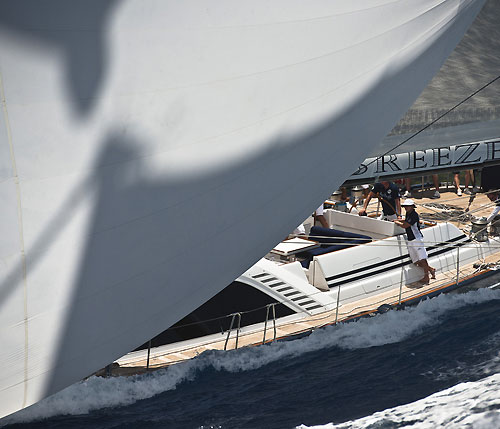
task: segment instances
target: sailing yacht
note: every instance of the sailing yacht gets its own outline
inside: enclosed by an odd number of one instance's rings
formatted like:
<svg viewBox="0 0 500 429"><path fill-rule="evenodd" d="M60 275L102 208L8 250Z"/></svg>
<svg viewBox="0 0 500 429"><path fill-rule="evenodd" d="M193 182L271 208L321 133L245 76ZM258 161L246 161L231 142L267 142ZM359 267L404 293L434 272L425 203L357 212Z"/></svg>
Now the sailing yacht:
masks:
<svg viewBox="0 0 500 429"><path fill-rule="evenodd" d="M386 0L238 2L223 0L210 4L197 0L47 1L4 0L0 6L0 194L0 366L0 417L16 412L102 368L187 315L252 266L342 183L403 115L450 54L486 1L482 0Z"/></svg>

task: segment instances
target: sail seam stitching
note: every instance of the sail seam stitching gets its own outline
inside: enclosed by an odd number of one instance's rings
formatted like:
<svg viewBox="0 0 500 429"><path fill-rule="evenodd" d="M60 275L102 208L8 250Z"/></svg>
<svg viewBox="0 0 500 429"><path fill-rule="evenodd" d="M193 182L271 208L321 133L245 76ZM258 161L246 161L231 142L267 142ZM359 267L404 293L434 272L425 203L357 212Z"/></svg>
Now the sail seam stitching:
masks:
<svg viewBox="0 0 500 429"><path fill-rule="evenodd" d="M17 207L19 230L20 247L23 281L24 329L25 336L24 347L24 393L23 397L22 408L25 408L27 403L28 385L28 321L27 288L26 261L23 226L21 199L21 195L19 179L15 157L10 124L7 107L2 75L0 71L0 95L2 104L2 108L5 124L12 166L12 171L16 193L17 201Z"/></svg>

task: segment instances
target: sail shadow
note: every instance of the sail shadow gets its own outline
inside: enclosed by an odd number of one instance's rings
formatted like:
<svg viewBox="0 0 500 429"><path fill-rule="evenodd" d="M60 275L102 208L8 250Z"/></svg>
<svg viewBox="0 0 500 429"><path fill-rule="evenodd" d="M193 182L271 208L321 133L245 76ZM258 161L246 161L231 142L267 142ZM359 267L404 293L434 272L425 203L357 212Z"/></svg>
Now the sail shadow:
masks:
<svg viewBox="0 0 500 429"><path fill-rule="evenodd" d="M126 140L118 134L110 136L103 144L103 151L96 165L108 166L95 171L97 196L91 226L74 289L74 295L55 354L56 360L45 393L49 395L103 367L166 329L214 295L264 255L315 208L337 186L352 173L353 167L350 158L361 160L366 156L363 140L370 138L379 142L388 131L387 125L397 122L402 104L409 107L418 94L420 88L408 88L408 80L417 75L432 77L440 65L414 61L406 63L403 67L390 69L373 89L344 109L342 114L330 117L303 134L275 140L259 153L202 174L168 179L151 173L141 154L141 141ZM450 42L444 38L425 52L430 57ZM370 135L359 132L361 117L369 122ZM302 203L291 206L292 213L282 217L289 201L298 198ZM350 150L338 152L339 142ZM112 162L118 158L134 160L129 162Z"/></svg>
<svg viewBox="0 0 500 429"><path fill-rule="evenodd" d="M63 0L49 0L45 1L29 0L15 0L13 1L2 1L0 8L0 30L6 33L12 33L37 40L41 45L46 44L57 49L61 52L66 63L66 83L72 104L79 115L85 116L90 113L101 89L106 72L107 65L106 61L107 51L105 30L112 11L115 7L117 0L88 0L80 2L70 2Z"/></svg>
<svg viewBox="0 0 500 429"><path fill-rule="evenodd" d="M346 108L344 114L326 119L302 135L268 143L270 149L210 172L203 172L195 177L165 177L148 171L148 163L141 161L143 141L124 137L116 133L98 142L103 149L95 166L95 197L85 242L78 245L81 258L75 281L63 286L73 294L63 315L48 302L46 311L61 330L57 345L48 342L35 349L26 337L24 345L34 366L25 365L25 386L32 382L35 392L38 380L48 377L44 393L49 394L93 372L166 328L209 298L252 264L315 208L354 169L353 160L362 161L365 157L363 141L381 139L387 131L387 123L396 121L410 77L420 73L430 75L432 71L418 70L388 77L378 88ZM40 330L39 319L30 326L30 332ZM360 117L370 122L363 133ZM408 106L416 95L410 92L405 101ZM300 204L286 204L294 198L300 198ZM116 162L116 158L127 158L130 162ZM335 153L338 147L350 149ZM372 117L376 111L381 117ZM288 215L280 217L281 210ZM42 342L47 336L39 335Z"/></svg>

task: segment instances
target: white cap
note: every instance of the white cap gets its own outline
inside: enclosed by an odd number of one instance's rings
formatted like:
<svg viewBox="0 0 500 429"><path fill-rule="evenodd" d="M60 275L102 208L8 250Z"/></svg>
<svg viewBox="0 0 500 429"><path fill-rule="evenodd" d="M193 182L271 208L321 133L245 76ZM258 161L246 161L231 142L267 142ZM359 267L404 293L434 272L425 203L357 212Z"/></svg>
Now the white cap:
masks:
<svg viewBox="0 0 500 429"><path fill-rule="evenodd" d="M415 204L413 200L411 199L406 199L402 204L401 202L401 206L415 206Z"/></svg>

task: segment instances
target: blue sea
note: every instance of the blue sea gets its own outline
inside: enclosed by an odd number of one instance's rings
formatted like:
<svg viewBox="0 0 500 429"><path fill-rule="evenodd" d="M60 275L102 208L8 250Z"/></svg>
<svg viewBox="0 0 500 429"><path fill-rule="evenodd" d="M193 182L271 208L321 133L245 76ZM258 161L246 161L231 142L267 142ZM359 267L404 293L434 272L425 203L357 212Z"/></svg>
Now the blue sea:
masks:
<svg viewBox="0 0 500 429"><path fill-rule="evenodd" d="M190 361L142 376L102 378L94 377L78 383L31 407L0 421L0 428L251 428L436 428L500 428L500 291L486 288L462 294L442 295L401 311L393 311L356 322L317 330L307 337L228 352L207 352Z"/></svg>

